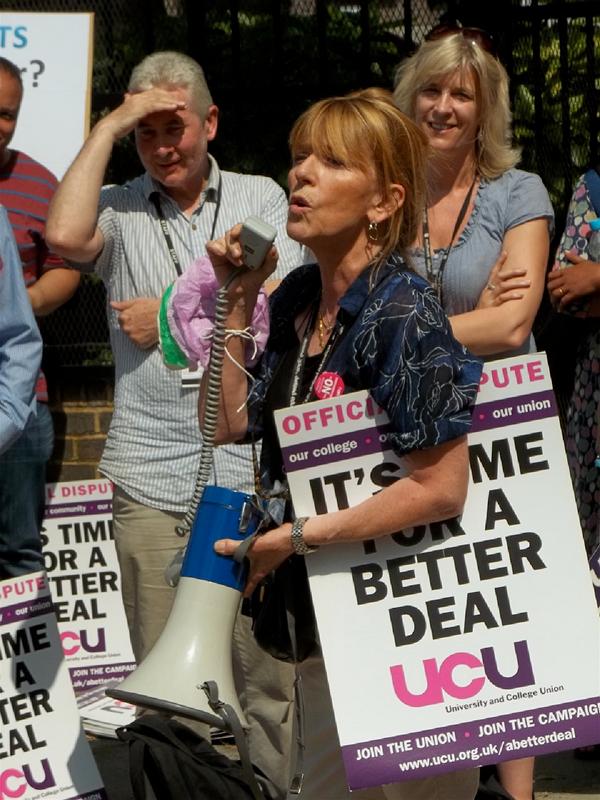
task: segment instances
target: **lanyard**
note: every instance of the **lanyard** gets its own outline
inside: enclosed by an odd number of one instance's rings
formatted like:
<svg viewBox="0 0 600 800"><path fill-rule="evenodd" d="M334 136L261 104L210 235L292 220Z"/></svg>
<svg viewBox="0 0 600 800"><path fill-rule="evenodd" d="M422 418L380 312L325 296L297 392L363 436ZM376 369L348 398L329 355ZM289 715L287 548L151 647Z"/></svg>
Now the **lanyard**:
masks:
<svg viewBox="0 0 600 800"><path fill-rule="evenodd" d="M300 384L304 370L308 347L310 339L315 327L320 303L320 297L317 302L313 307L309 321L305 331L301 345L299 354L294 365L292 376L292 383L290 395L290 406L294 406L297 404ZM311 396L316 379L332 352L344 329L343 324L336 318L336 323L328 341L322 353L321 359L317 368L310 386L304 398L301 402L307 402Z"/></svg>
<svg viewBox="0 0 600 800"><path fill-rule="evenodd" d="M272 500L269 508L272 519L277 513L277 525L282 523L285 504L281 505L276 512L277 498L286 502L289 498L289 492L286 481L280 483L270 492L266 492L263 488L260 474L259 465L254 436L251 437L255 490L259 497ZM314 330L320 304L320 296L311 310L307 326L304 334L299 353L293 368L289 405L296 406L310 339ZM310 399L316 379L325 363L331 354L337 342L343 333L344 325L337 320L327 344L322 353L320 361L308 390L302 402L306 402Z"/></svg>
<svg viewBox="0 0 600 800"><path fill-rule="evenodd" d="M477 179L477 174L467 192L457 217L448 247L444 251L437 275L434 275L430 239L427 209L424 210L423 219L423 246L427 278L434 288L442 306L442 285L443 275L454 240L467 211Z"/></svg>
<svg viewBox="0 0 600 800"><path fill-rule="evenodd" d="M162 233L168 249L170 258L179 277L182 273L181 263L178 257L169 231L168 224L163 212L159 193L155 191L150 195L150 199L156 209L157 214ZM215 234L216 226L221 204L222 181L220 174L217 190L217 195L213 220L209 240L213 240ZM205 202L202 206L204 209Z"/></svg>

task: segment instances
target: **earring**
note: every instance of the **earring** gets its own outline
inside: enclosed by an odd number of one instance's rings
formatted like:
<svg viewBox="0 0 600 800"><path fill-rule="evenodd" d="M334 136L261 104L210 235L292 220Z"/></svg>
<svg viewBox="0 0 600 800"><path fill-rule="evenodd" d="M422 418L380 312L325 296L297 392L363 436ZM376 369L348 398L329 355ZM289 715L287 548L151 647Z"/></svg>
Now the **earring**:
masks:
<svg viewBox="0 0 600 800"><path fill-rule="evenodd" d="M370 221L368 227L368 240L372 242L377 242L379 237L379 231L377 222Z"/></svg>

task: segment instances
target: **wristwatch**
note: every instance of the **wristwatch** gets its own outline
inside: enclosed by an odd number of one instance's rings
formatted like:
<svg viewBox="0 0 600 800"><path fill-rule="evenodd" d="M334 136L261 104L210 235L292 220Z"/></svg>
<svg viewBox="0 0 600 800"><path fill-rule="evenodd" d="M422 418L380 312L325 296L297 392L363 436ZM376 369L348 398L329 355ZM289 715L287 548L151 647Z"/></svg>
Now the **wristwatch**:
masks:
<svg viewBox="0 0 600 800"><path fill-rule="evenodd" d="M303 528L309 517L301 517L294 520L292 524L291 537L292 546L296 554L301 555L309 554L316 551L319 548L316 546L310 546L305 543L303 536Z"/></svg>

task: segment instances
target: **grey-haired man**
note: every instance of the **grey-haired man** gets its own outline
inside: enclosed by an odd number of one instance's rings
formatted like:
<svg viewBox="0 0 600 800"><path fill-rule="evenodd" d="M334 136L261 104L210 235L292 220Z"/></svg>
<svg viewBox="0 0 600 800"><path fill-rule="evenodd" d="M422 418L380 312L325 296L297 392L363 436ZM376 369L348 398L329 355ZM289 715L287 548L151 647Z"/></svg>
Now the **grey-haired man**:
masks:
<svg viewBox="0 0 600 800"><path fill-rule="evenodd" d="M197 430L197 389L163 366L157 347L157 312L162 291L194 260L205 253L205 244L253 213L276 227L281 276L301 262L300 248L286 236L287 202L283 190L269 178L222 171L208 152L208 145L217 135L218 115L199 64L181 53L163 52L146 57L134 70L122 104L97 123L63 180L51 205L46 237L57 252L82 269L93 270L102 277L108 292L110 333L116 371L114 414L100 468L114 483L114 532L122 573L124 601L136 658L141 659L151 650L167 619L174 593L164 580L164 570L182 543L172 531L187 508L192 495L201 442ZM251 723L250 750L254 761L284 790L287 779L292 673L289 667L265 656L244 670L245 709ZM253 491L252 457L246 445L217 449L215 460L215 482L236 490ZM101 186L114 143L133 131L144 174L122 186ZM250 637L243 635L237 659L258 658Z"/></svg>

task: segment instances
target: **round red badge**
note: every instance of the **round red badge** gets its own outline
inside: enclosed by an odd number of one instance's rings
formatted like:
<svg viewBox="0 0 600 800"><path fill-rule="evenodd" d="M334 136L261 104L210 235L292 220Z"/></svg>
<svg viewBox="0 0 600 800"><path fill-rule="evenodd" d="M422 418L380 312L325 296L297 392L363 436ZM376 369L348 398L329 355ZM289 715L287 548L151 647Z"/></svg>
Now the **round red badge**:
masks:
<svg viewBox="0 0 600 800"><path fill-rule="evenodd" d="M337 373L331 372L323 372L317 376L314 386L314 394L320 399L338 396L342 394L344 390L344 383L342 379Z"/></svg>

